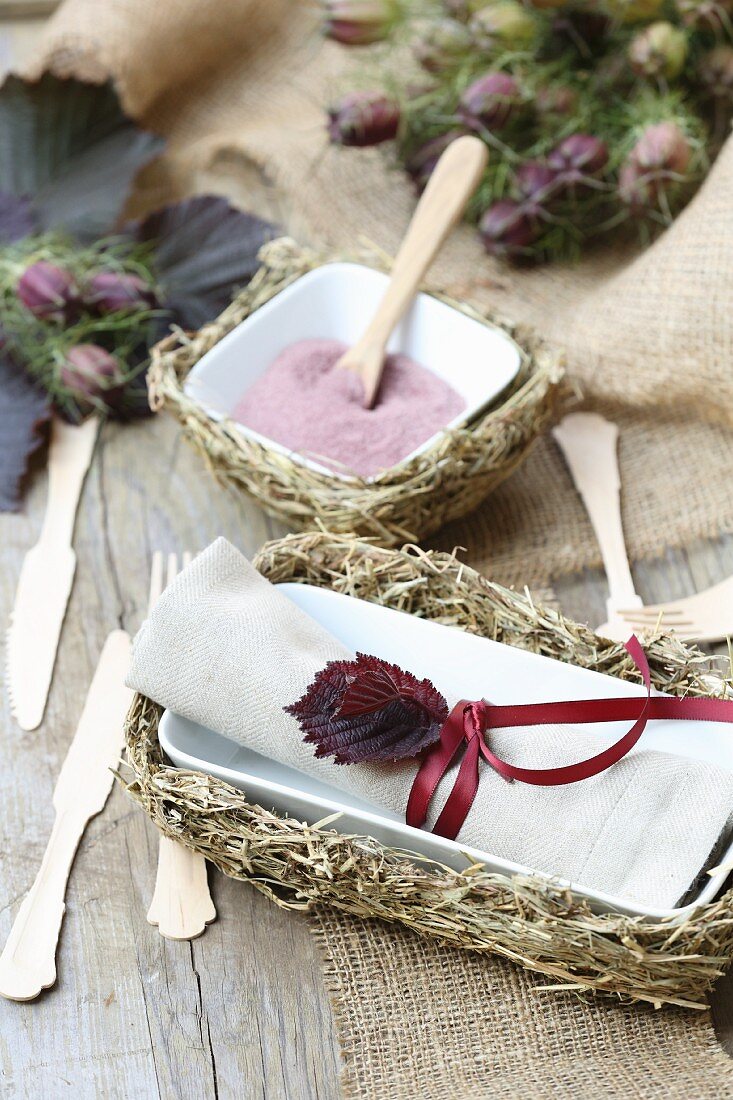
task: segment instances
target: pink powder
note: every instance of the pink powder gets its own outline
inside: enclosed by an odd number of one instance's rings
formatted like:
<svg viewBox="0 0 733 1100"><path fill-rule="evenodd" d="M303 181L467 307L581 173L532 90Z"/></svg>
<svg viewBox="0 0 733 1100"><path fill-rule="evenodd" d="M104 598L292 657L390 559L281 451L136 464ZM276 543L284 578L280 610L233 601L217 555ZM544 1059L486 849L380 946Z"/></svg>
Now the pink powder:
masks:
<svg viewBox="0 0 733 1100"><path fill-rule="evenodd" d="M373 410L363 408L361 380L350 370L334 367L348 345L336 340L310 339L290 344L244 394L232 413L233 417L246 426L292 450L347 472L369 477L396 464L446 425L466 407L462 398L447 383L403 354L388 355L377 400Z"/></svg>

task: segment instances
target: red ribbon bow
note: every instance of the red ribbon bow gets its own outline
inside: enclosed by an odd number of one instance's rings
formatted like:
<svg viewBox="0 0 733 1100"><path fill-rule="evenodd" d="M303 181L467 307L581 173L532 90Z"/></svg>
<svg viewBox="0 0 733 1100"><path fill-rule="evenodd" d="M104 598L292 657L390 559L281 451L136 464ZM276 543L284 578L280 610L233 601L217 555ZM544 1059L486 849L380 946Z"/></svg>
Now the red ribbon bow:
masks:
<svg viewBox="0 0 733 1100"><path fill-rule="evenodd" d="M536 704L494 705L486 701L472 702L461 700L453 709L441 730L440 741L427 752L416 775L407 804L406 823L417 828L424 826L432 796L463 743L466 747L455 782L432 831L453 840L457 836L473 803L478 789L480 758L506 779L542 786L569 784L597 775L623 758L638 741L650 719L680 719L733 722L733 700L702 698L651 698L651 681L647 659L637 638L632 636L624 646L641 672L647 695L640 698L615 699L611 698ZM492 752L484 736L488 729L551 724L611 722L633 720L631 728L610 747L587 759L562 767L539 769L518 767L503 760Z"/></svg>

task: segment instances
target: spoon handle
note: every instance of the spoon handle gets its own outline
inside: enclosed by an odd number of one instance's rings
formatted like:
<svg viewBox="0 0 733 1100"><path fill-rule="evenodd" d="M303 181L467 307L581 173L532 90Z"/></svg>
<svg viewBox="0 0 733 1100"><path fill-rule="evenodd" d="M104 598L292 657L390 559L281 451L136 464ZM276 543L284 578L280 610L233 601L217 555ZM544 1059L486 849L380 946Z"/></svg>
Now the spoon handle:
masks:
<svg viewBox="0 0 733 1100"><path fill-rule="evenodd" d="M488 148L476 137L462 136L451 143L444 152L432 174L418 204L393 266L390 283L371 322L364 335L351 352L366 365L362 377L368 408L373 402L381 377L385 347L392 332L411 302L426 272L447 236L460 218L484 171L488 160Z"/></svg>

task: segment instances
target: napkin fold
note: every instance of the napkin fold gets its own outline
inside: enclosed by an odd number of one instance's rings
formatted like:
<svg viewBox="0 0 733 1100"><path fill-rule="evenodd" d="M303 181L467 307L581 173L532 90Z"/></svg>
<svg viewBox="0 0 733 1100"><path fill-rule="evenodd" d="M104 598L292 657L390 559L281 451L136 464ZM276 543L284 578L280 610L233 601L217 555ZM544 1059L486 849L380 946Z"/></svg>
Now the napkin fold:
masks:
<svg viewBox="0 0 733 1100"><path fill-rule="evenodd" d="M260 575L230 543L220 537L169 585L135 639L128 685L154 701L241 744L402 816L419 763L337 765L332 759L316 759L313 746L304 743L298 722L282 708L300 698L327 661L354 657L352 652ZM589 888L654 907L674 907L688 892L730 833L733 805L733 774L705 763L653 750L633 753L599 776L567 786L543 787L507 782L488 766L481 767L478 795L458 836L458 842ZM501 758L530 767L557 767L599 752L598 735L580 728L549 726L490 731L491 745ZM457 764L439 784L427 824L431 828L453 784ZM452 707L455 703L435 676L434 681ZM484 695L491 698L490 667Z"/></svg>

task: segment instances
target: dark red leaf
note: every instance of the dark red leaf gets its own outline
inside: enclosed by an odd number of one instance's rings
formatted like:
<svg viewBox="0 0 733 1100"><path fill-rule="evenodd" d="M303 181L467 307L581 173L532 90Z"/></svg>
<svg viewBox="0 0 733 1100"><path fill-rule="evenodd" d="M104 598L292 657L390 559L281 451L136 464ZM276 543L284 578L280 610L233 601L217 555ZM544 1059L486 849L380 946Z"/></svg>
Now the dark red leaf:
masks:
<svg viewBox="0 0 733 1100"><path fill-rule="evenodd" d="M338 764L412 759L439 739L440 730L448 715L447 702L428 679L419 681L414 675L376 657L359 653L354 661L332 661L320 672L300 700L283 708L298 720L306 742L316 744L316 757L333 756Z"/></svg>
<svg viewBox="0 0 733 1100"><path fill-rule="evenodd" d="M238 210L221 196L200 195L159 208L141 221L129 224L126 229L138 243L152 244L154 251L154 267L164 306L173 314L172 319L183 328L196 329L215 318L229 303L235 291L246 286L259 266L258 253L262 245L277 235L276 227L254 215Z"/></svg>
<svg viewBox="0 0 733 1100"><path fill-rule="evenodd" d="M50 417L50 409L47 397L32 384L25 373L0 350L0 512L16 511L18 507L22 481L32 455L42 443L44 435L43 429Z"/></svg>

